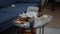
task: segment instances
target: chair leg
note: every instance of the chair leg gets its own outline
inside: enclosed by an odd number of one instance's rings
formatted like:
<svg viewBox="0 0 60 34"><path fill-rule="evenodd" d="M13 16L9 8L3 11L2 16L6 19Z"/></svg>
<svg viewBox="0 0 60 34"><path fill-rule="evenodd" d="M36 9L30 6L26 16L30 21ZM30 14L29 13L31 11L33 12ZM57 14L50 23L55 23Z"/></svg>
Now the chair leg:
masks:
<svg viewBox="0 0 60 34"><path fill-rule="evenodd" d="M42 27L41 30L41 34L44 34L44 27Z"/></svg>
<svg viewBox="0 0 60 34"><path fill-rule="evenodd" d="M43 3L42 9L46 8L44 7L47 6L48 2L48 0L45 0L44 5Z"/></svg>
<svg viewBox="0 0 60 34"><path fill-rule="evenodd" d="M32 34L36 34L35 30L36 31L35 29L31 29L31 32Z"/></svg>
<svg viewBox="0 0 60 34"><path fill-rule="evenodd" d="M50 6L52 7L51 12L54 12L54 5Z"/></svg>
<svg viewBox="0 0 60 34"><path fill-rule="evenodd" d="M36 34L41 34L41 28L37 28L36 30Z"/></svg>

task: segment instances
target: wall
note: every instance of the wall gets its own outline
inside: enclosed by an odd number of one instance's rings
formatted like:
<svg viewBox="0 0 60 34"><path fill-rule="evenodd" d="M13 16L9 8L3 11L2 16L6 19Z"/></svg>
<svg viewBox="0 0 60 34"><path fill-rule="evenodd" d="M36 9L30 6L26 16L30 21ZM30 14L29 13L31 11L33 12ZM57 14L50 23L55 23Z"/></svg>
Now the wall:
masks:
<svg viewBox="0 0 60 34"><path fill-rule="evenodd" d="M43 6L45 2L45 0L41 0L42 2L41 1L42 5ZM55 0L55 2L60 2L60 0Z"/></svg>
<svg viewBox="0 0 60 34"><path fill-rule="evenodd" d="M55 2L60 2L60 0L56 0Z"/></svg>

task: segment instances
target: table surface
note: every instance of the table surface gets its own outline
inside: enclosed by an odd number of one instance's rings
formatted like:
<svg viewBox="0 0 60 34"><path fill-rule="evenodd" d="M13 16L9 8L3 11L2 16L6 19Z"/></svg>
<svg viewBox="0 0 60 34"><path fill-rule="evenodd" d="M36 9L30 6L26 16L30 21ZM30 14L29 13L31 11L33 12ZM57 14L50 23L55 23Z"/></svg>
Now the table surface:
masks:
<svg viewBox="0 0 60 34"><path fill-rule="evenodd" d="M44 26L51 21L52 16L48 15L46 16L48 17L44 17L47 15L44 15L39 18L35 18L33 27L35 28L39 28ZM29 28L30 26L30 24L29 23L26 23L22 24L15 24L16 26L25 28Z"/></svg>

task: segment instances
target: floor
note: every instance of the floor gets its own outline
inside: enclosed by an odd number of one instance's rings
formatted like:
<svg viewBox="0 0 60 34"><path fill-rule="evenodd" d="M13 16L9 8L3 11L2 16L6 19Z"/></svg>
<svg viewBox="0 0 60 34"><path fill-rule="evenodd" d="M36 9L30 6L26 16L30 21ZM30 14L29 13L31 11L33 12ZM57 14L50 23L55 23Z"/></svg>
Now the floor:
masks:
<svg viewBox="0 0 60 34"><path fill-rule="evenodd" d="M51 12L51 10L46 8L43 10L43 14L46 14L54 16L53 17L51 21L48 25L46 25L44 33L47 34L60 34L60 5L58 3L56 6L55 4L54 12Z"/></svg>
<svg viewBox="0 0 60 34"><path fill-rule="evenodd" d="M60 29L60 5L55 5L54 12L51 12L51 10L46 8L43 10L43 14L46 14L54 16L53 17L51 21L47 26L48 27L58 29Z"/></svg>
<svg viewBox="0 0 60 34"><path fill-rule="evenodd" d="M45 29L44 34L60 34L60 29L57 29L45 27Z"/></svg>

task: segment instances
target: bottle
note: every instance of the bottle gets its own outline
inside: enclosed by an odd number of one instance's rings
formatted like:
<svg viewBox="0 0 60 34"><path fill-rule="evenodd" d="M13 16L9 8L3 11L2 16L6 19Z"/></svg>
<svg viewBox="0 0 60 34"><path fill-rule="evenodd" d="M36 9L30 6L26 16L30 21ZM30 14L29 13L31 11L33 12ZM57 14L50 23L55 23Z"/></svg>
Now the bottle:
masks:
<svg viewBox="0 0 60 34"><path fill-rule="evenodd" d="M42 16L42 12L41 7L40 5L38 13L38 17Z"/></svg>

